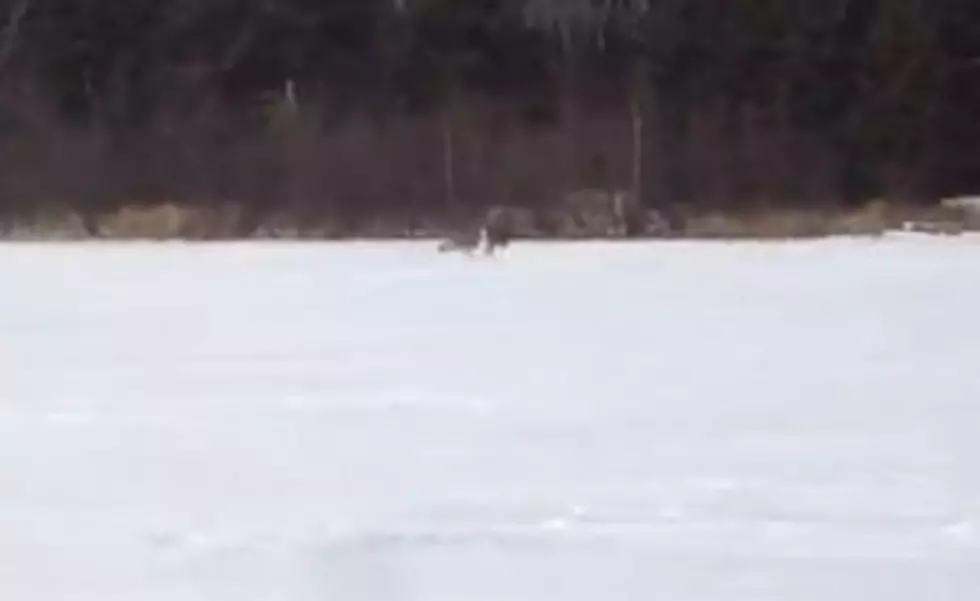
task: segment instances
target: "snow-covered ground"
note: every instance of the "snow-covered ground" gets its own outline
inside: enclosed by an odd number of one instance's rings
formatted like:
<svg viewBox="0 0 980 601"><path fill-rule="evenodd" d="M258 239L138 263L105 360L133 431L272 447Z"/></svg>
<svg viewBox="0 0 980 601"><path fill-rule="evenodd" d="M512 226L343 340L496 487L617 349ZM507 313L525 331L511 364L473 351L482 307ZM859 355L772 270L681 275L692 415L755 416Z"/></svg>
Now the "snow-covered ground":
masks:
<svg viewBox="0 0 980 601"><path fill-rule="evenodd" d="M389 601L663 600L668 601L940 601L980 599L980 239L911 237L790 243L517 244L498 260L438 254L432 242L320 244L7 244L0 248L0 596L9 601Z"/></svg>

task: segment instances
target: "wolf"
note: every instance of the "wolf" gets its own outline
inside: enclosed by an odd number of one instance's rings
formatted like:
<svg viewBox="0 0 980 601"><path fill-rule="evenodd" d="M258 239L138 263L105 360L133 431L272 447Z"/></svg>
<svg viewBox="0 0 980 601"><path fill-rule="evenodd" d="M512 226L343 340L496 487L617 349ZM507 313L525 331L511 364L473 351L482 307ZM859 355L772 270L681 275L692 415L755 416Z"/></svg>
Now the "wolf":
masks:
<svg viewBox="0 0 980 601"><path fill-rule="evenodd" d="M441 241L438 246L438 252L460 252L464 254L471 255L481 248L486 255L494 255L498 249L505 248L510 242L513 236L513 219L505 207L491 207L484 216L478 228L458 232Z"/></svg>

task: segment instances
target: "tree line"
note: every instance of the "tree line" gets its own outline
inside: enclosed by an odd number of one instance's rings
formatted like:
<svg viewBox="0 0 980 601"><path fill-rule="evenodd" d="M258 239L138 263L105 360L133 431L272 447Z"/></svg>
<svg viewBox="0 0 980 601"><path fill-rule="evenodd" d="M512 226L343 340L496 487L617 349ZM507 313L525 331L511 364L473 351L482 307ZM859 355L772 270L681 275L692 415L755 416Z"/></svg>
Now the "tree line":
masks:
<svg viewBox="0 0 980 601"><path fill-rule="evenodd" d="M88 215L127 204L171 201L242 206L256 219L275 211L360 225L378 219L439 219L498 203L534 207L586 188L632 190L647 206L728 209L779 206L831 207L880 197L918 203L977 188L980 174L980 3L961 0L252 0L0 0L0 211L12 214L59 202Z"/></svg>

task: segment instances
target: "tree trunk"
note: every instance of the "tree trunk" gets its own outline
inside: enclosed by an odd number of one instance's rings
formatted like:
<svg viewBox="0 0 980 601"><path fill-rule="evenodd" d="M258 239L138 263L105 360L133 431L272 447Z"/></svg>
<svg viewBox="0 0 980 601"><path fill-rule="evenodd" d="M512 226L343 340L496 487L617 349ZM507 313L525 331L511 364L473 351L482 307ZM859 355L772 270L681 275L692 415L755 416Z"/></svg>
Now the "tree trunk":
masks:
<svg viewBox="0 0 980 601"><path fill-rule="evenodd" d="M641 202L643 191L643 161L644 157L643 150L643 141L644 119L641 103L635 94L631 104L632 130L632 162L631 171L632 175L631 188L632 193L636 202Z"/></svg>
<svg viewBox="0 0 980 601"><path fill-rule="evenodd" d="M621 213L618 217L621 234L625 236L635 235L635 217L645 205L643 196L644 192L643 180L645 155L644 154L644 124L645 86L643 61L638 60L631 71L629 84L632 146L631 151L631 188L628 202L621 201L623 206L619 209Z"/></svg>
<svg viewBox="0 0 980 601"><path fill-rule="evenodd" d="M645 71L643 61L639 60L632 72L630 84L631 108L632 142L631 189L634 202L641 206L643 205L643 177L644 155L644 96L645 84L644 75Z"/></svg>
<svg viewBox="0 0 980 601"><path fill-rule="evenodd" d="M443 181L446 207L448 211L453 212L457 207L457 201L455 169L455 134L451 104L445 111L441 122L443 154Z"/></svg>

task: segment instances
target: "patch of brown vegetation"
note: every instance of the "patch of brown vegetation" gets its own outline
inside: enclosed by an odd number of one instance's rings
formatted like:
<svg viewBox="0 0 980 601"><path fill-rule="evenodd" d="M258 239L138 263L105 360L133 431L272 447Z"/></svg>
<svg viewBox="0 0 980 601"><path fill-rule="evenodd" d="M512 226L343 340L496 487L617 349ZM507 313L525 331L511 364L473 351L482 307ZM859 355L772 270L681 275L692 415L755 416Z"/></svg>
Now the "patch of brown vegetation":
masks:
<svg viewBox="0 0 980 601"><path fill-rule="evenodd" d="M235 210L220 210L175 203L165 203L150 205L129 205L102 217L98 223L99 235L112 239L169 240L173 239L194 240L222 239L235 237L239 216Z"/></svg>
<svg viewBox="0 0 980 601"><path fill-rule="evenodd" d="M689 217L681 233L682 237L718 239L754 239L767 240L815 238L834 236L880 236L890 230L901 229L903 223L913 218L921 220L935 213L935 209L891 205L878 199L856 208L832 210L766 209L729 214L715 212Z"/></svg>
<svg viewBox="0 0 980 601"><path fill-rule="evenodd" d="M0 224L0 235L9 240L52 240L59 241L80 240L88 238L90 234L82 217L76 213L67 209L55 206L40 209L28 215L13 218L4 224Z"/></svg>
<svg viewBox="0 0 980 601"><path fill-rule="evenodd" d="M383 239L442 236L478 232L481 227L489 227L488 232L507 239L603 239L623 237L623 231L611 232L614 224L600 201L591 204L570 202L569 206L548 207L536 211L526 208L498 205L453 225L434 219L390 219L348 224L325 215L295 215L286 210L268 213L246 227L243 213L231 205L216 209L183 203L131 204L97 218L84 219L76 213L55 207L8 221L0 231L0 236L9 239L60 240L96 237L121 240L334 239L353 236ZM701 239L783 240L842 236L879 236L890 230L927 231L933 233L958 233L969 228L959 213L944 207L920 207L892 204L879 200L857 208L832 210L759 209L734 213L710 212L688 215L671 230L664 229L633 232L639 238L673 237ZM646 215L647 222L655 223L654 216Z"/></svg>

